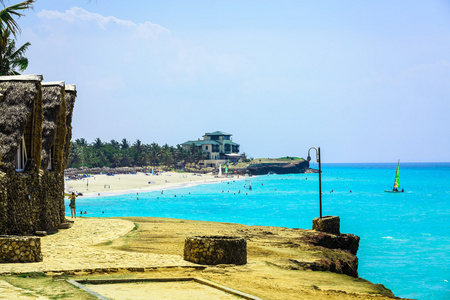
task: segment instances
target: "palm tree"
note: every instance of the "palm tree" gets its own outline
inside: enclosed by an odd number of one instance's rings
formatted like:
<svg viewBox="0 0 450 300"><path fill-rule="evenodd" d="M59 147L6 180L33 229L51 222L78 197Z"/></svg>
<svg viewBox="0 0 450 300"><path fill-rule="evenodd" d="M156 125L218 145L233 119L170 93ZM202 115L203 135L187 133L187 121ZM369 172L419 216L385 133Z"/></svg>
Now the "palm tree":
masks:
<svg viewBox="0 0 450 300"><path fill-rule="evenodd" d="M16 20L14 20L15 17L19 18L25 15L20 12L26 9L32 8L35 0L27 0L22 2L6 7L0 11L0 53L3 55L0 55L0 65L3 69L5 65L3 61L8 45L8 39L11 34L16 38L18 33L20 33L20 29L19 25ZM23 72L22 68L28 66L28 59L25 66L25 62L22 58L18 66ZM22 55L26 50L26 48L30 45L25 45L19 48L19 56L24 56ZM12 68L8 66L8 73L3 73L0 75L12 74L16 74L9 72ZM0 3L5 4L3 0L0 0Z"/></svg>
<svg viewBox="0 0 450 300"><path fill-rule="evenodd" d="M77 140L76 138L75 143L78 145L82 147L84 147L88 145L87 141L85 140L87 139L81 138L78 139Z"/></svg>
<svg viewBox="0 0 450 300"><path fill-rule="evenodd" d="M113 138L110 142L111 146L116 149L119 149L120 145L119 147L119 143L115 140Z"/></svg>
<svg viewBox="0 0 450 300"><path fill-rule="evenodd" d="M7 28L3 36L6 38L6 47L4 51L0 51L0 75L20 75L19 71L24 72L28 65L28 59L24 55L26 51L31 44L27 42L18 49L16 49L15 43L14 39L9 38L11 33Z"/></svg>
<svg viewBox="0 0 450 300"><path fill-rule="evenodd" d="M97 149L101 149L103 146L104 145L100 138L96 138L93 144L94 148Z"/></svg>
<svg viewBox="0 0 450 300"><path fill-rule="evenodd" d="M6 31L8 30L12 33L15 38L21 30L17 22L14 18L17 17L19 18L25 15L20 12L22 11L31 8L35 0L27 0L20 3L9 6L0 11L0 49L2 50L6 49L7 39L5 36ZM4 1L0 0L0 1L4 6Z"/></svg>
<svg viewBox="0 0 450 300"><path fill-rule="evenodd" d="M160 160L162 150L160 146L156 143L152 143L149 147L148 156L149 154L149 159L152 165L154 166L158 164L159 164L159 158Z"/></svg>
<svg viewBox="0 0 450 300"><path fill-rule="evenodd" d="M6 73L2 70L2 73L0 75L12 74L16 74L16 71L11 71L14 67L18 67L22 71L28 66L28 60L22 56L29 45L28 43L19 48L17 51L12 50L11 54L17 54L15 61L18 64L14 66L8 65L3 61L6 56L5 53L9 45L8 44L9 36L12 34L15 38L21 30L17 22L14 18L24 16L21 11L31 8L35 0L27 0L20 3L6 7L0 11L0 65L2 69L7 68L8 72ZM0 1L4 6L4 1L0 0ZM15 42L12 46L15 48Z"/></svg>
<svg viewBox="0 0 450 300"><path fill-rule="evenodd" d="M129 142L126 140L126 138L122 139L121 147L122 151L124 149L128 149L130 146Z"/></svg>
<svg viewBox="0 0 450 300"><path fill-rule="evenodd" d="M139 155L142 151L142 143L138 138L135 143L134 142L133 147L137 152Z"/></svg>

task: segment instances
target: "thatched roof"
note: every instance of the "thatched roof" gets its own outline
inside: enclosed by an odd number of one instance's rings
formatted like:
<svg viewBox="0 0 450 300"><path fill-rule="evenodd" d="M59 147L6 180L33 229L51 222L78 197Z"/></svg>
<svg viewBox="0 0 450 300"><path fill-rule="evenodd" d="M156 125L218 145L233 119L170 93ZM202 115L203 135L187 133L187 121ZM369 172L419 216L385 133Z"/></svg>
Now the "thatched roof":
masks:
<svg viewBox="0 0 450 300"><path fill-rule="evenodd" d="M70 142L72 137L72 120L73 112L75 101L77 94L75 85L66 85L65 88L66 111L66 128L67 130L65 143L64 150L64 160L63 164L64 170L67 166L69 161L70 146Z"/></svg>
<svg viewBox="0 0 450 300"><path fill-rule="evenodd" d="M32 135L34 138L31 142L29 150L31 154L30 161L35 166L40 166L40 160L42 113L42 100L41 87L42 75L34 75L20 76L0 76L0 93L4 95L3 99L0 102L0 154L4 168L14 168L16 154L27 124L31 124Z"/></svg>
<svg viewBox="0 0 450 300"><path fill-rule="evenodd" d="M58 81L56 82L46 82L42 83L43 120L42 130L41 169L46 170L50 162L52 147L54 151L60 150L53 147L57 139L57 135L58 123L60 118L61 106L65 101L64 97L65 85L64 81ZM53 165L58 162L52 162ZM52 155L55 156L56 152Z"/></svg>

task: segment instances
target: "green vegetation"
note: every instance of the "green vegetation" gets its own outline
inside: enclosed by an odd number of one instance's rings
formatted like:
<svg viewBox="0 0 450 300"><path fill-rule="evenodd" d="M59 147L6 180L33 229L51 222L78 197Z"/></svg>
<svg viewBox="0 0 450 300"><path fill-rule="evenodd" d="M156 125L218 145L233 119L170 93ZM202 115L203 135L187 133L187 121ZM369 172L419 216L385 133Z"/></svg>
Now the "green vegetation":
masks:
<svg viewBox="0 0 450 300"><path fill-rule="evenodd" d="M0 75L20 75L19 71L22 72L28 67L28 59L24 55L26 51L31 44L27 42L16 50L15 40L10 38L11 33L9 30L5 30L5 34L4 32L3 35L6 41L6 47L0 53Z"/></svg>
<svg viewBox="0 0 450 300"><path fill-rule="evenodd" d="M278 159L280 160L304 160L304 158L295 157L287 156L286 157L282 157Z"/></svg>
<svg viewBox="0 0 450 300"><path fill-rule="evenodd" d="M180 166L189 166L193 167L197 165L199 161L208 158L208 154L193 145L187 150L180 145L174 146L165 145L161 146L156 143L148 144L143 144L139 139L132 145L124 138L121 143L115 140L108 142L103 142L98 137L94 142L90 144L83 138L71 142L69 161L68 167L72 168L87 167L91 168L100 167L119 167L150 166L164 166L170 169L174 169Z"/></svg>
<svg viewBox="0 0 450 300"><path fill-rule="evenodd" d="M17 49L15 46L15 41L11 37L11 33L16 38L18 33L20 33L20 27L15 19L25 15L20 12L31 8L35 0L28 0L6 7L0 11L0 75L15 75L19 74L17 70L24 71L28 65L28 59L23 56L25 52L30 44L26 43ZM0 0L0 1L4 6L4 1Z"/></svg>
<svg viewBox="0 0 450 300"><path fill-rule="evenodd" d="M180 145L174 146L165 145L161 146L156 143L144 144L138 139L132 145L125 137L121 142L114 140L107 142L103 142L100 138L96 138L93 143L88 143L84 137L71 142L69 161L68 168L74 168L85 167L90 168L113 167L143 167L148 166L159 167L170 170L183 169L187 171L195 172L199 170L198 162L209 158L209 154L192 145L187 149ZM230 162L228 166L230 174L235 170L245 169L249 164L274 163L290 163L294 161L303 160L303 158L287 156L279 158L268 158L246 159L242 162ZM216 168L201 167L202 172L213 172Z"/></svg>

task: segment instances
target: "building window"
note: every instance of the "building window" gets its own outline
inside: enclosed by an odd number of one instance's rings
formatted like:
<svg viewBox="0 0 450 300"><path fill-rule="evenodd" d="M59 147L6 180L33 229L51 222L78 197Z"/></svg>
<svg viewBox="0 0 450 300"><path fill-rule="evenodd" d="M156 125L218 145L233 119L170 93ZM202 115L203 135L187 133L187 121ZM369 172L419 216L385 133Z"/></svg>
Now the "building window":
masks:
<svg viewBox="0 0 450 300"><path fill-rule="evenodd" d="M227 152L231 150L230 147L230 145L229 144L225 144L225 151Z"/></svg>
<svg viewBox="0 0 450 300"><path fill-rule="evenodd" d="M205 146L205 150L208 150L208 146Z"/></svg>
<svg viewBox="0 0 450 300"><path fill-rule="evenodd" d="M22 137L18 148L17 151L17 153L15 161L15 167L16 171L24 171L27 162L27 158L26 147L24 137Z"/></svg>
<svg viewBox="0 0 450 300"><path fill-rule="evenodd" d="M212 152L219 152L219 145L212 145Z"/></svg>

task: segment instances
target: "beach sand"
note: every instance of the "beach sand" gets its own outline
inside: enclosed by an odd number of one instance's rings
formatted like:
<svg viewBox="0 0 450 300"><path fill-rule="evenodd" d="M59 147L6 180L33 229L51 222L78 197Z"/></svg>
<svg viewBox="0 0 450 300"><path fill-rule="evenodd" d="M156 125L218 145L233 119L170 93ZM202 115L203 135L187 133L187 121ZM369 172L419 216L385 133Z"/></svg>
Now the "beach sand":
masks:
<svg viewBox="0 0 450 300"><path fill-rule="evenodd" d="M182 173L170 172L164 172L159 175L152 175L149 173L125 174L117 174L113 176L103 175L96 175L78 180L72 180L66 179L65 184L65 188L66 192L73 191L83 193L84 196L95 196L100 193L101 196L131 193L138 192L145 192L159 190L165 190L193 186L201 184L215 183L225 181L243 179L243 176L234 175L233 177L219 177L209 174Z"/></svg>

